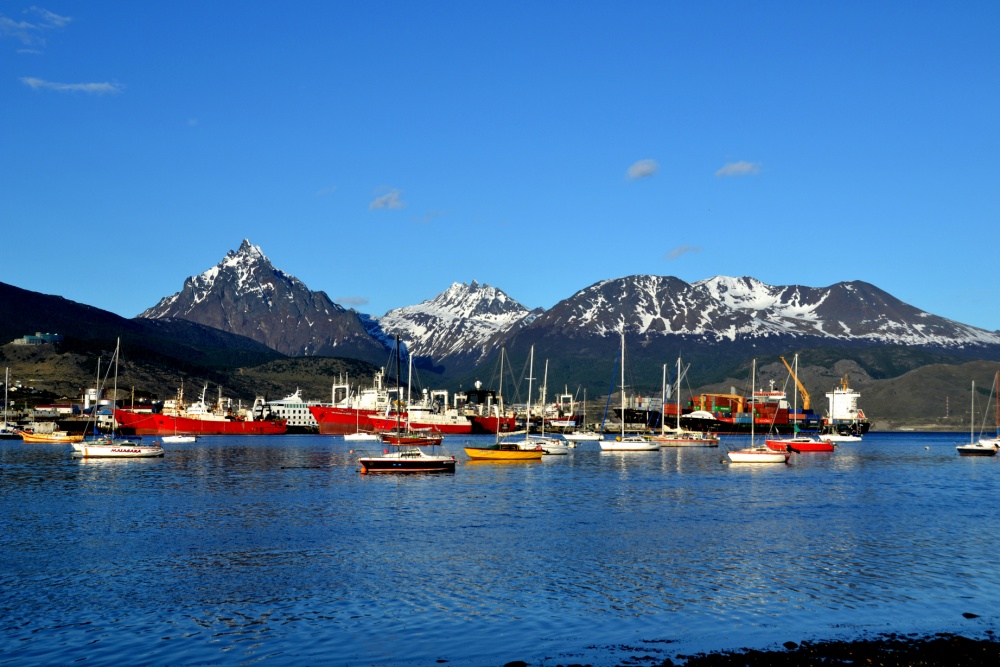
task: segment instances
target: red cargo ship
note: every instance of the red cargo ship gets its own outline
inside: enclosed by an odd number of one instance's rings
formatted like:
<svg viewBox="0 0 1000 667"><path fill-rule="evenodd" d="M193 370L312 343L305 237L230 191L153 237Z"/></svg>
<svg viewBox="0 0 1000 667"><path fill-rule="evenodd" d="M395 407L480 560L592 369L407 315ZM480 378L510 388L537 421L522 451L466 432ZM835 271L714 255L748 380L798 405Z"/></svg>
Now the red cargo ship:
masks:
<svg viewBox="0 0 1000 667"><path fill-rule="evenodd" d="M144 436L149 435L157 435L161 436L178 434L203 435L276 435L285 434L287 429L285 420L248 420L240 418L218 418L183 416L158 413L144 413L115 409L115 417L123 434Z"/></svg>

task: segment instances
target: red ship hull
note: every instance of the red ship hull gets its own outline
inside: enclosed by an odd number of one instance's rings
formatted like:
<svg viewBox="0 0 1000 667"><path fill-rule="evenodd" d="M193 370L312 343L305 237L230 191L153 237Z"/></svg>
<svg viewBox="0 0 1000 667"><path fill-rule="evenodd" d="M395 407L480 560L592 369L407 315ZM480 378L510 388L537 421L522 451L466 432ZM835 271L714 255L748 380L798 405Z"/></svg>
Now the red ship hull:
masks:
<svg viewBox="0 0 1000 667"><path fill-rule="evenodd" d="M309 406L310 411L318 424L319 433L325 435L344 435L359 432L375 432L376 430L370 418L376 415L375 410L357 410L353 409L323 406Z"/></svg>
<svg viewBox="0 0 1000 667"><path fill-rule="evenodd" d="M504 433L515 430L516 421L514 417L503 417L498 419L496 416L472 416L470 418L472 425L472 433L483 434L481 433L496 434L497 432Z"/></svg>
<svg viewBox="0 0 1000 667"><path fill-rule="evenodd" d="M286 420L274 420L254 421L234 419L230 420L207 420L153 413L138 413L125 410L115 410L115 418L123 434L144 436L148 435L157 436L180 434L205 435L280 435L287 433Z"/></svg>
<svg viewBox="0 0 1000 667"><path fill-rule="evenodd" d="M429 430L436 433L452 435L463 435L470 434L472 430L472 423L466 420L465 423L408 422L405 413L400 416L400 420L398 423L395 416L371 416L370 421L373 425L376 432L393 431L399 423L416 431L422 431Z"/></svg>

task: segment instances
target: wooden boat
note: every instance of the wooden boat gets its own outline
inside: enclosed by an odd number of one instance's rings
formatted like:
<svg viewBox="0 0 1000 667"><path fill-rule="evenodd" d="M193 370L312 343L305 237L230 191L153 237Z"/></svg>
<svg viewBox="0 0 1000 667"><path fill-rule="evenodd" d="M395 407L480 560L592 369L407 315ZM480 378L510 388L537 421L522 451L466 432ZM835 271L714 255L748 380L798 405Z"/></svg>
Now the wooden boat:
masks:
<svg viewBox="0 0 1000 667"><path fill-rule="evenodd" d="M465 453L471 460L484 461L526 461L541 460L545 450L536 445L534 448L522 447L520 442L501 442L499 430L496 434L496 440L493 445L482 447L467 445L464 449ZM503 361L505 349L501 348L499 390L498 394L502 397ZM530 370L529 373L529 397L528 402L530 423Z"/></svg>
<svg viewBox="0 0 1000 667"><path fill-rule="evenodd" d="M470 459L484 461L524 461L541 460L544 450L540 447L534 450L523 449L516 443L499 443L494 445L485 447L476 447L468 446L464 448L465 452Z"/></svg>
<svg viewBox="0 0 1000 667"><path fill-rule="evenodd" d="M702 432L698 432L682 429L680 425L680 416L681 412L680 399L682 373L680 356L677 362L677 378L675 395L676 399L676 427L668 431L665 425L665 409L661 410L661 432L648 438L661 446L674 447L717 447L719 443L718 437ZM664 365L663 374L663 396L662 401L665 408L666 398L666 365Z"/></svg>
<svg viewBox="0 0 1000 667"><path fill-rule="evenodd" d="M389 431L378 434L380 440L387 443L398 446L433 446L440 445L443 439L442 435L438 433L426 433L415 431Z"/></svg>
<svg viewBox="0 0 1000 667"><path fill-rule="evenodd" d="M20 430L18 432L24 442L38 444L66 444L82 442L84 439L84 434L71 434L65 431L53 431L49 433L37 433L27 430Z"/></svg>
<svg viewBox="0 0 1000 667"><path fill-rule="evenodd" d="M728 451L726 456L734 463L786 463L790 457L790 451L775 451L763 445L755 445L754 440L754 426L751 420L750 446L744 449ZM754 358L752 363L751 378L751 395L755 394L755 386L756 362Z"/></svg>
<svg viewBox="0 0 1000 667"><path fill-rule="evenodd" d="M625 338L623 329L621 333L621 375L622 409L621 434L613 440L603 440L599 443L602 451L658 451L660 445L638 435L625 435Z"/></svg>

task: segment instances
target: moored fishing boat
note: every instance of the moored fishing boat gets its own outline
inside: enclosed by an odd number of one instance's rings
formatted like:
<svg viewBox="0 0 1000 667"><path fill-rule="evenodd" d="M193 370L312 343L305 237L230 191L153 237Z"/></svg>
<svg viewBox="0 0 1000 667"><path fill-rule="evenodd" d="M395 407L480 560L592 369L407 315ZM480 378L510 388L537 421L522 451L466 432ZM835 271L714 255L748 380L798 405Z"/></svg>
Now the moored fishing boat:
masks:
<svg viewBox="0 0 1000 667"><path fill-rule="evenodd" d="M221 398L216 409L209 408L205 402L205 389L200 400L188 406L184 406L182 391L177 402L171 402L160 412L141 412L115 408L114 417L120 431L129 435L148 436L163 436L180 434L191 435L279 435L287 432L286 420L274 418L248 419L223 409Z"/></svg>
<svg viewBox="0 0 1000 667"><path fill-rule="evenodd" d="M360 432L374 432L375 428L370 418L388 413L391 401L395 400L396 389L388 389L385 385L385 369L381 368L375 373L372 386L352 392L347 378L340 379L331 387L331 405L310 405L309 409L317 423L319 433L323 435L343 435Z"/></svg>

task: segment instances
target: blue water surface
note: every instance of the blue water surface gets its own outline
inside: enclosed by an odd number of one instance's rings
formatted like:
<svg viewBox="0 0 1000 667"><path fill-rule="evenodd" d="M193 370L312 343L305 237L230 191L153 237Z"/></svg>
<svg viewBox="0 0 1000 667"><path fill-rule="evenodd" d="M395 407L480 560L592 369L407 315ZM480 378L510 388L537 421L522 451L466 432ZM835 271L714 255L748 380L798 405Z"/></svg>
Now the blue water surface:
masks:
<svg viewBox="0 0 1000 667"><path fill-rule="evenodd" d="M779 646L784 641L857 637L868 633L949 631L978 636L996 629L1000 602L999 458L958 458L954 446L969 437L958 434L869 434L862 443L841 445L835 453L793 455L788 465L726 464L724 448L746 443L733 437L719 449L666 449L658 452L610 453L592 444L542 462L509 464L468 461L461 449L466 439L445 439L445 449L461 460L455 475L360 476L351 444L330 436L205 437L192 444L170 446L163 460L77 460L66 447L5 441L0 450L0 664L236 664L489 665L520 659L533 665L614 664L633 655L664 658L708 650Z"/></svg>

